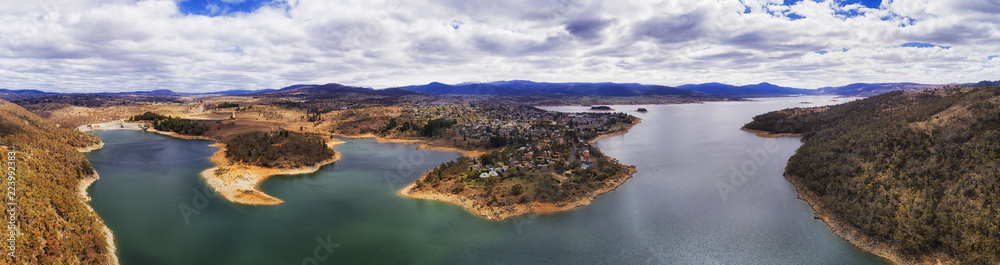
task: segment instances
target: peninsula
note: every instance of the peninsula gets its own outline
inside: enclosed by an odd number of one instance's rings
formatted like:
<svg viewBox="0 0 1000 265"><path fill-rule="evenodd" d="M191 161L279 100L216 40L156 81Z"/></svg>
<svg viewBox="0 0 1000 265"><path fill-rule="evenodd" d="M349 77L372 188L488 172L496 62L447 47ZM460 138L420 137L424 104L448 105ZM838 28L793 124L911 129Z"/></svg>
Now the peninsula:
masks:
<svg viewBox="0 0 1000 265"><path fill-rule="evenodd" d="M804 143L789 160L784 176L795 187L800 197L813 207L816 216L826 222L834 232L860 248L900 264L995 264L1000 262L1000 238L996 228L1000 226L996 194L1000 194L1000 178L996 167L1000 138L1000 87L988 84L984 86L957 86L919 92L892 92L826 108L799 108L770 112L756 117L743 128L773 135L801 135Z"/></svg>
<svg viewBox="0 0 1000 265"><path fill-rule="evenodd" d="M605 114L585 113L569 114L541 111L531 107L480 106L480 110L488 117L462 126L457 130L465 138L489 139L490 147L502 148L473 158L464 157L443 164L425 174L414 183L400 191L401 195L414 198L443 201L459 205L472 213L493 220L503 220L510 217L528 213L549 213L569 210L592 202L597 195L611 191L621 185L635 173L634 166L622 165L613 158L604 155L590 143L603 135L614 135L623 133L639 122L638 118L623 114Z"/></svg>

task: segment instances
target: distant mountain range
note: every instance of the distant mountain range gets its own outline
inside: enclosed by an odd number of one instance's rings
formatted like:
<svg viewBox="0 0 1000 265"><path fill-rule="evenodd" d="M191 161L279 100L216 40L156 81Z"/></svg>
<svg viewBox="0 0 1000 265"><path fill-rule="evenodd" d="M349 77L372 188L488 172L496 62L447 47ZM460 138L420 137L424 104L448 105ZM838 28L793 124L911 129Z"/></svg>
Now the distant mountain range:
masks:
<svg viewBox="0 0 1000 265"><path fill-rule="evenodd" d="M79 94L114 96L159 96L163 97L182 96L205 95L239 95L272 91L276 89L248 90L232 90L212 92L192 93L174 92L170 90L135 91L129 92L108 92L86 93L65 93L47 92L36 90L18 90L0 89L0 98L4 98L13 96L26 97L34 97L52 95Z"/></svg>
<svg viewBox="0 0 1000 265"><path fill-rule="evenodd" d="M764 82L757 84L738 86L720 83L687 84L676 87L630 83L549 83L518 80L483 83L468 83L451 85L435 82L426 85L404 86L403 88L436 95L485 95L508 96L551 96L555 95L615 97L651 95L715 95L753 97L772 96L807 95L830 95L867 97L897 90L912 91L940 88L947 85L940 85L909 83L857 83L843 86L808 89L784 87ZM969 83L963 85L989 85L1000 81L983 81L978 83Z"/></svg>
<svg viewBox="0 0 1000 265"><path fill-rule="evenodd" d="M331 83L323 85L297 85L291 86L277 90L249 93L243 95L276 96L299 97L315 99L325 99L349 97L357 96L361 95L366 96L396 96L419 95L427 95L423 93L407 89L398 88L378 89L356 87L340 85L340 84Z"/></svg>
<svg viewBox="0 0 1000 265"><path fill-rule="evenodd" d="M688 95L705 94L695 91L665 86L653 85L646 85L634 83L555 83L537 82L522 80L514 80L483 83L468 83L451 85L435 82L425 85L405 86L400 88L438 95L448 94L459 95L483 95L506 96L556 96L560 95L581 96L593 96L616 97L652 95Z"/></svg>
<svg viewBox="0 0 1000 265"><path fill-rule="evenodd" d="M436 82L423 85L415 85L383 89L377 89L346 86L332 83L323 85L301 84L278 89L246 90L233 90L199 93L180 93L167 90L155 90L151 91L87 93L88 94L120 96L159 96L163 97L205 95L260 95L307 96L313 98L336 98L354 94L390 96L430 94L437 95L474 95L546 97L561 96L614 97L658 95L692 96L703 95L740 96L749 97L803 95L872 96L896 90L914 91L939 88L947 85L939 85L908 83L858 83L842 86L807 89L784 87L764 82L757 84L738 86L720 83L687 84L676 87L630 83L583 83L577 82L561 83L536 82L524 80L511 80L482 83L465 83L452 85ZM9 99L42 97L64 93L47 92L36 90L18 90L0 89L0 98ZM979 86L994 84L1000 81L984 81L977 83L963 84Z"/></svg>
<svg viewBox="0 0 1000 265"><path fill-rule="evenodd" d="M22 95L40 95L55 94L59 94L57 93L47 92L36 90L18 90L0 89L0 94Z"/></svg>
<svg viewBox="0 0 1000 265"><path fill-rule="evenodd" d="M856 96L867 97L881 94L897 90L908 91L917 91L929 89L941 88L946 85L934 85L911 83L877 83L873 84L863 83L857 83L838 87L825 87L817 89L819 92L818 94L847 96Z"/></svg>
<svg viewBox="0 0 1000 265"><path fill-rule="evenodd" d="M717 83L692 84L679 86L680 89L687 89L712 94L738 96L770 96L787 95L810 94L815 94L818 90L810 89L806 89L783 87L764 82L759 84L739 86Z"/></svg>

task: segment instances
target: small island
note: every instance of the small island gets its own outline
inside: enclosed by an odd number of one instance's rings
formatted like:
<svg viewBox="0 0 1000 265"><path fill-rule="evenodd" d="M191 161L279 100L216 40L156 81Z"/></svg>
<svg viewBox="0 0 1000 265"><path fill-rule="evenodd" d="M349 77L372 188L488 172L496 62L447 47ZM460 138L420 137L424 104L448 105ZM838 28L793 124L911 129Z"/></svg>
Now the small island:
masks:
<svg viewBox="0 0 1000 265"><path fill-rule="evenodd" d="M607 106L594 106L590 108L590 110L601 111L609 111L613 110L611 107Z"/></svg>
<svg viewBox="0 0 1000 265"><path fill-rule="evenodd" d="M635 111L643 113L645 113L649 111L645 108L639 108Z"/></svg>
<svg viewBox="0 0 1000 265"><path fill-rule="evenodd" d="M296 132L280 129L274 132L252 132L239 135L228 141L213 145L221 149L210 159L219 166L203 171L201 174L208 184L228 200L238 203L252 205L273 205L282 203L283 201L259 191L258 186L260 182L274 175L289 175L316 172L321 166L335 162L341 158L341 154L330 148L342 141L325 141L317 135Z"/></svg>

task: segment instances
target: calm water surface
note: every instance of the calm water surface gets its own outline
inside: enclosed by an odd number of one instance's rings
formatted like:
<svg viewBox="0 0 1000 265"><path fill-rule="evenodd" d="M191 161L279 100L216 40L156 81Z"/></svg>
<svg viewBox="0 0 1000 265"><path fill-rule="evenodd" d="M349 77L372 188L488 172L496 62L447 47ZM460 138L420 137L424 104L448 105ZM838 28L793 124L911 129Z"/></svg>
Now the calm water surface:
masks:
<svg viewBox="0 0 1000 265"><path fill-rule="evenodd" d="M286 201L281 205L261 207L236 205L216 197L197 174L213 165L208 159L216 150L209 141L177 139L139 131L95 131L107 145L102 149L86 154L102 178L89 188L93 206L115 234L120 260L127 265L164 264L385 264L857 264L887 264L882 260L863 252L831 233L822 222L814 219L808 205L796 198L795 190L781 175L786 162L800 144L796 138L763 139L737 129L757 114L788 107L832 103L828 97L764 99L758 102L725 102L701 104L644 106L649 113L629 113L644 119L627 134L604 139L596 144L606 153L638 168L638 174L617 190L601 196L592 204L566 213L524 216L499 222L478 218L451 204L402 198L395 192L436 165L457 158L459 154L415 149L413 145L378 143L371 139L347 139L335 148L344 154L343 159L312 174L273 177L261 185L262 190ZM583 111L586 107L553 107L545 109L570 112ZM641 106L613 106L621 112Z"/></svg>

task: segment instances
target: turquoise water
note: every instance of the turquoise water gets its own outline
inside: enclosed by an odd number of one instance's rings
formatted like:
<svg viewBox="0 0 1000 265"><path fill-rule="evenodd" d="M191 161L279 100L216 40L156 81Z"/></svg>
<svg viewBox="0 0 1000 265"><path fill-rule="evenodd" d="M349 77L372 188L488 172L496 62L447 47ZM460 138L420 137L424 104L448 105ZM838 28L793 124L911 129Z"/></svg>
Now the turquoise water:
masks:
<svg viewBox="0 0 1000 265"><path fill-rule="evenodd" d="M86 154L102 178L89 188L93 207L113 231L122 264L494 264L885 264L881 259L862 252L830 232L822 222L814 219L808 205L797 199L793 187L780 176L786 161L800 144L796 138L768 140L737 130L755 114L802 104L803 98L764 99L763 101L654 106L644 106L650 113L631 113L645 120L625 135L603 139L597 144L604 152L637 167L638 173L619 189L599 197L593 204L569 212L545 215L529 215L496 222L480 218L450 204L399 197L395 192L438 164L457 158L459 154L415 149L413 145L378 143L371 139L347 139L335 148L344 154L343 159L312 174L273 177L262 184L260 189L287 202L276 206L242 206L217 198L197 174L213 165L208 159L216 150L209 141L177 139L139 131L95 131L107 145L102 149ZM584 107L554 107L559 111L582 111ZM619 110L630 110L639 106L615 106ZM808 98L818 104L830 98Z"/></svg>

